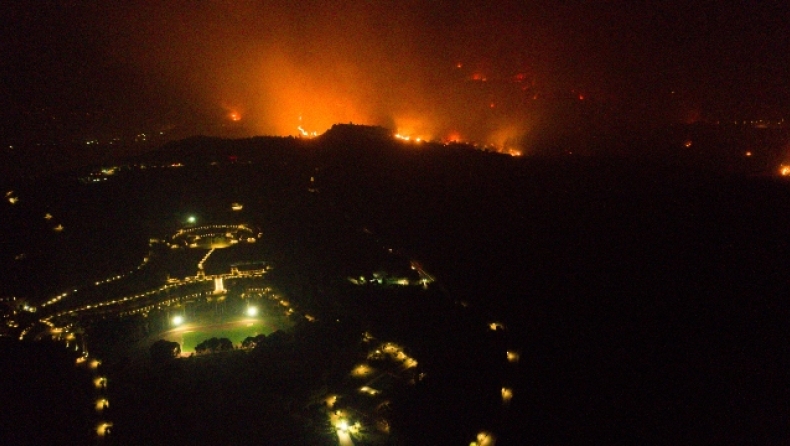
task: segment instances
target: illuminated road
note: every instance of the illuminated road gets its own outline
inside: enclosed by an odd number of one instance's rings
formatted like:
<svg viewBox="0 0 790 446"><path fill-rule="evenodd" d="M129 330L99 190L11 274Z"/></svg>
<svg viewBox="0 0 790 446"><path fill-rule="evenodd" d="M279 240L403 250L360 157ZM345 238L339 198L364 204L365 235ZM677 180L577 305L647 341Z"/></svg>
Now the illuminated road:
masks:
<svg viewBox="0 0 790 446"><path fill-rule="evenodd" d="M349 433L346 431L337 430L338 439L339 443L340 446L353 446L354 444Z"/></svg>
<svg viewBox="0 0 790 446"><path fill-rule="evenodd" d="M66 309L41 317L37 322L47 325L51 328L55 326L51 319L67 316L75 316L79 314L91 312L102 312L149 311L159 304L199 297L209 291L202 291L192 295L180 296L176 298L170 297L168 292L175 290L182 286L190 285L201 282L211 283L218 278L228 280L263 277L267 272L266 268L257 270L241 271L235 271L231 273L214 275L208 275L204 277L190 277L174 282L165 284L157 288L136 294ZM19 338L23 339L33 326L33 324L24 329Z"/></svg>
<svg viewBox="0 0 790 446"><path fill-rule="evenodd" d="M335 427L336 432L338 437L338 441L340 446L353 446L354 444L350 436L349 427L346 423L345 418L341 415L342 411L330 413L330 424Z"/></svg>

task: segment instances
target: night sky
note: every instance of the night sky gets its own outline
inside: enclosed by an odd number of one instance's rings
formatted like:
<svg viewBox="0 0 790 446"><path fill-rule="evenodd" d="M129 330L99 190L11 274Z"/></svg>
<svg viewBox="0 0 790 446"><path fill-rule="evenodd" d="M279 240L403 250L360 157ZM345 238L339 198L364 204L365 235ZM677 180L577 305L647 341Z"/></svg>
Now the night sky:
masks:
<svg viewBox="0 0 790 446"><path fill-rule="evenodd" d="M436 139L463 139L507 145L545 127L566 125L557 109L588 107L598 118L595 125L709 122L739 119L778 119L790 115L790 8L782 1L744 2L618 1L597 2L495 1L251 1L5 1L0 22L0 74L2 105L0 127L5 137L40 137L105 138L148 131L165 131L183 134L298 135L298 127L321 133L337 122L383 125L403 134Z"/></svg>

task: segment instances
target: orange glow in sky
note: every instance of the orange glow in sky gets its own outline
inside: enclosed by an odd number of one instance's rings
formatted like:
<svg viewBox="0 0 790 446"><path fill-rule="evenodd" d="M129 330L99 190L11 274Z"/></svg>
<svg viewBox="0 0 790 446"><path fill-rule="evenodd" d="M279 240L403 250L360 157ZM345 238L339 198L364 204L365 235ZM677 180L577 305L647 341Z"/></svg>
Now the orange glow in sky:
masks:
<svg viewBox="0 0 790 446"><path fill-rule="evenodd" d="M522 69L501 70L472 53L461 49L441 52L412 36L421 29L405 10L390 11L390 7L350 3L343 14L309 14L278 2L204 2L190 9L169 8L146 2L147 6L123 16L125 26L135 30L118 53L140 70L163 79L176 79L195 109L213 109L221 124L240 123L231 127L216 125L205 133L233 131L233 135L313 136L322 134L336 124L357 124L381 126L415 141L447 140L474 142L483 145L496 143L488 138L502 129L533 122L541 111L535 107L512 112L523 102L519 98L525 85L531 89L532 70L527 75ZM391 33L382 33L383 17L398 22L399 28ZM311 12L321 12L321 3L311 5ZM162 41L179 43L175 45L160 46ZM256 31L238 33L239 27ZM211 33L195 32L211 28ZM162 59L174 62L162 65Z"/></svg>
<svg viewBox="0 0 790 446"><path fill-rule="evenodd" d="M463 140L458 132L451 132L443 139L447 142L459 142Z"/></svg>

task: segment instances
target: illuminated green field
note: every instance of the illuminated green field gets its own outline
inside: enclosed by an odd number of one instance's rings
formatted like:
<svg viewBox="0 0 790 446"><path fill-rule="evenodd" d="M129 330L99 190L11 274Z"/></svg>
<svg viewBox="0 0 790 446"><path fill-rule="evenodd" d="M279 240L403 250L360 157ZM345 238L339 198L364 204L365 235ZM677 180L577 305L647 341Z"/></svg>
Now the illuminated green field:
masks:
<svg viewBox="0 0 790 446"><path fill-rule="evenodd" d="M277 330L273 326L266 324L261 320L257 320L249 319L241 322L218 325L191 327L182 332L174 333L168 336L169 340L181 343L181 352L188 353L194 352L196 346L201 342L213 337L220 338L224 337L229 339L236 345L240 344L245 338L262 334L267 335Z"/></svg>

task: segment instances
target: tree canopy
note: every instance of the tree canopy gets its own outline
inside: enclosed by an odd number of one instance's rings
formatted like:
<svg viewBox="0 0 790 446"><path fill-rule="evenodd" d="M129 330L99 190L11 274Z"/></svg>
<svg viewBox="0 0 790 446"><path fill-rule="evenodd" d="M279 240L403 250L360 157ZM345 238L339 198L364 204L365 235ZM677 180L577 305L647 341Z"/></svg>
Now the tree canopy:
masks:
<svg viewBox="0 0 790 446"><path fill-rule="evenodd" d="M176 342L173 342L162 339L152 344L149 349L152 359L156 362L162 362L177 357L181 352L180 344Z"/></svg>

